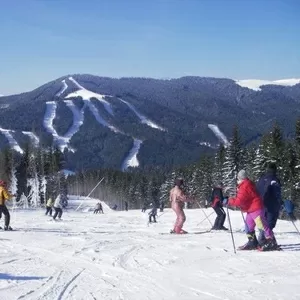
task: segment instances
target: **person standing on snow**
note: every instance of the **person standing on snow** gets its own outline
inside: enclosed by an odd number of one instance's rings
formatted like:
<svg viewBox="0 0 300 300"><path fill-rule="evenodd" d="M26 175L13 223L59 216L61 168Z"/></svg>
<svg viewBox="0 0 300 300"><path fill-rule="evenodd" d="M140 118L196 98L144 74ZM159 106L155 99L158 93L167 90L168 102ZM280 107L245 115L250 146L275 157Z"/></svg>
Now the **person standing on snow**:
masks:
<svg viewBox="0 0 300 300"><path fill-rule="evenodd" d="M158 206L156 202L157 201L153 201L153 205L151 211L149 213L149 223L152 223L152 219L153 217L153 222L156 223L157 223L156 219L157 213L157 206Z"/></svg>
<svg viewBox="0 0 300 300"><path fill-rule="evenodd" d="M186 220L186 217L183 209L184 207L184 203L190 201L184 193L182 189L183 185L183 179L176 179L175 181L175 185L170 191L170 195L169 200L171 203L171 207L176 214L177 217L174 225L174 229L170 231L172 232L171 233L181 234L188 233L182 229L183 225Z"/></svg>
<svg viewBox="0 0 300 300"><path fill-rule="evenodd" d="M52 213L53 201L51 197L49 197L48 201L47 199L46 207L46 211L45 215L48 215L48 212L51 217L52 215Z"/></svg>
<svg viewBox="0 0 300 300"><path fill-rule="evenodd" d="M125 204L125 211L128 211L128 202L126 200L124 204Z"/></svg>
<svg viewBox="0 0 300 300"><path fill-rule="evenodd" d="M281 184L279 179L277 176L277 168L275 163L270 163L267 168L267 170L265 174L261 176L256 185L256 187L260 195L263 200L263 203L265 211L265 216L267 220L268 225L271 230L275 228L282 204L281 189ZM265 238L262 232L260 232L259 239L260 242L263 242Z"/></svg>
<svg viewBox="0 0 300 300"><path fill-rule="evenodd" d="M55 220L58 215L58 220L59 218L60 220L63 213L62 207L62 201L60 193L55 200L54 205L55 215L54 213L53 219Z"/></svg>
<svg viewBox="0 0 300 300"><path fill-rule="evenodd" d="M226 214L223 208L223 197L224 199L223 192L223 185L220 181L220 183L217 183L213 189L211 196L210 202L212 207L217 215L212 230L228 230L225 226L224 228L224 223L226 218Z"/></svg>
<svg viewBox="0 0 300 300"><path fill-rule="evenodd" d="M5 204L5 202L15 196L16 195L11 195L7 189L7 186L5 181L0 180L0 214L5 216L5 223L4 230L11 230L13 229L9 226L10 222L10 214Z"/></svg>
<svg viewBox="0 0 300 300"><path fill-rule="evenodd" d="M264 211L263 202L258 192L254 183L248 178L245 170L240 170L237 176L238 182L238 186L236 198L231 198L228 200L224 200L224 205L239 207L242 211L247 213L245 223L245 230L248 238L248 242L244 245L238 248L241 250L251 250L258 249L264 251L276 250L278 246L272 230L269 226L265 218ZM255 234L255 227L264 232L266 239L264 243L260 247Z"/></svg>

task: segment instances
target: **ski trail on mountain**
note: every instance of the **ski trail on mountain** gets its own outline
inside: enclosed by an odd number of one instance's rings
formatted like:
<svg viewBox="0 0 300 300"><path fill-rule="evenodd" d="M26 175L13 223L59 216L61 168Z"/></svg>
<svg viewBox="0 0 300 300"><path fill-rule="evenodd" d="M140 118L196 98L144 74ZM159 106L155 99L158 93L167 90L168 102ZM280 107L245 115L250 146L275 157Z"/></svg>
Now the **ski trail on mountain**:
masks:
<svg viewBox="0 0 300 300"><path fill-rule="evenodd" d="M139 152L142 141L138 139L134 139L134 143L132 148L125 159L121 167L122 171L126 171L129 167L137 167L139 166L139 162L137 158L138 152Z"/></svg>
<svg viewBox="0 0 300 300"><path fill-rule="evenodd" d="M133 105L126 101L120 98L118 99L125 104L134 112L136 116L140 119L141 123L145 124L152 128L157 129L161 131L165 131L165 129L161 127L143 115L137 111L137 110Z"/></svg>
<svg viewBox="0 0 300 300"><path fill-rule="evenodd" d="M28 136L31 140L33 142L34 146L38 146L39 142L39 138L32 132L26 131L22 131L23 134Z"/></svg>
<svg viewBox="0 0 300 300"><path fill-rule="evenodd" d="M69 85L67 85L65 80L62 80L62 83L63 85L61 89L56 95L58 97L59 97L67 90L68 86Z"/></svg>
<svg viewBox="0 0 300 300"><path fill-rule="evenodd" d="M107 95L104 95L90 91L85 88L78 83L73 77L69 77L69 80L73 82L79 90L76 91L67 95L64 99L80 97L84 100L90 100L93 98L97 99L98 100L103 104L105 109L109 114L113 116L114 115L112 109L111 104L105 100L105 96Z"/></svg>
<svg viewBox="0 0 300 300"><path fill-rule="evenodd" d="M0 127L0 132L5 136L8 141L10 146L16 151L22 154L24 153L24 152L19 145L12 135L11 133L15 132L13 130L9 130L1 128Z"/></svg>
<svg viewBox="0 0 300 300"><path fill-rule="evenodd" d="M230 144L227 138L224 134L222 131L221 133L221 131L217 125L213 124L208 124L208 126L213 132L219 140L223 142L225 145L229 145Z"/></svg>

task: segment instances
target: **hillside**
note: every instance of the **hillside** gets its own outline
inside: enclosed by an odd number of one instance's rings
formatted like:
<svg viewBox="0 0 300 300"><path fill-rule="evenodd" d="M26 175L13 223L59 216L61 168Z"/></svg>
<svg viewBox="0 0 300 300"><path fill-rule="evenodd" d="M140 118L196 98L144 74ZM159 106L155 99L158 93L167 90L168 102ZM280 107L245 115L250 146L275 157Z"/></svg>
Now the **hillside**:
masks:
<svg viewBox="0 0 300 300"><path fill-rule="evenodd" d="M299 115L300 91L300 80L295 79L282 81L236 81L229 79L194 77L185 77L177 79L163 80L144 78L122 78L118 79L88 75L69 75L50 82L30 92L11 96L0 97L0 147L10 146L21 154L27 141L44 147L53 144L57 146L65 153L66 167L72 170L102 167L111 167L125 170L129 167L164 166L185 164L197 160L201 154L211 152L221 143L227 144L234 124L238 125L245 143L252 141L270 128L276 119L282 126L286 135L290 135L294 130L295 121Z"/></svg>

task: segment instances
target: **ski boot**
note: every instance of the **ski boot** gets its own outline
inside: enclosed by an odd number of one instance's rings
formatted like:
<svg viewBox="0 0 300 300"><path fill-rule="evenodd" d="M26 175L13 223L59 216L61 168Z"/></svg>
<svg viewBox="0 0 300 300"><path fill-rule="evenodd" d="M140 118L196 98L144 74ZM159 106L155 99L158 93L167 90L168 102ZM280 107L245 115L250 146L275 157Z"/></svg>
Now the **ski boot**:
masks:
<svg viewBox="0 0 300 300"><path fill-rule="evenodd" d="M240 250L253 250L257 249L258 245L258 242L255 235L255 232L252 232L247 234L248 240L248 242L244 245L237 248Z"/></svg>
<svg viewBox="0 0 300 300"><path fill-rule="evenodd" d="M277 243L276 239L274 237L272 238L266 238L264 244L258 247L258 250L261 251L271 251L280 250L280 248Z"/></svg>
<svg viewBox="0 0 300 300"><path fill-rule="evenodd" d="M227 230L229 229L224 226L223 225L220 229L220 230L229 231Z"/></svg>
<svg viewBox="0 0 300 300"><path fill-rule="evenodd" d="M6 231L12 231L13 230L11 226L5 226L4 229Z"/></svg>

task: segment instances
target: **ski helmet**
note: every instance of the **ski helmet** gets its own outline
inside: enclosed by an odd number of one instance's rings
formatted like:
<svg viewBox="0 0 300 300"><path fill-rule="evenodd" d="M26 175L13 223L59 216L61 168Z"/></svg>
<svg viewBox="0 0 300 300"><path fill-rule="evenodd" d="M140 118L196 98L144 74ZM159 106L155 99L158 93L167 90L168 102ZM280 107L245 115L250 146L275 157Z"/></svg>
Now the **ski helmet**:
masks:
<svg viewBox="0 0 300 300"><path fill-rule="evenodd" d="M182 178L179 178L175 180L175 186L181 187L182 186L184 182Z"/></svg>

